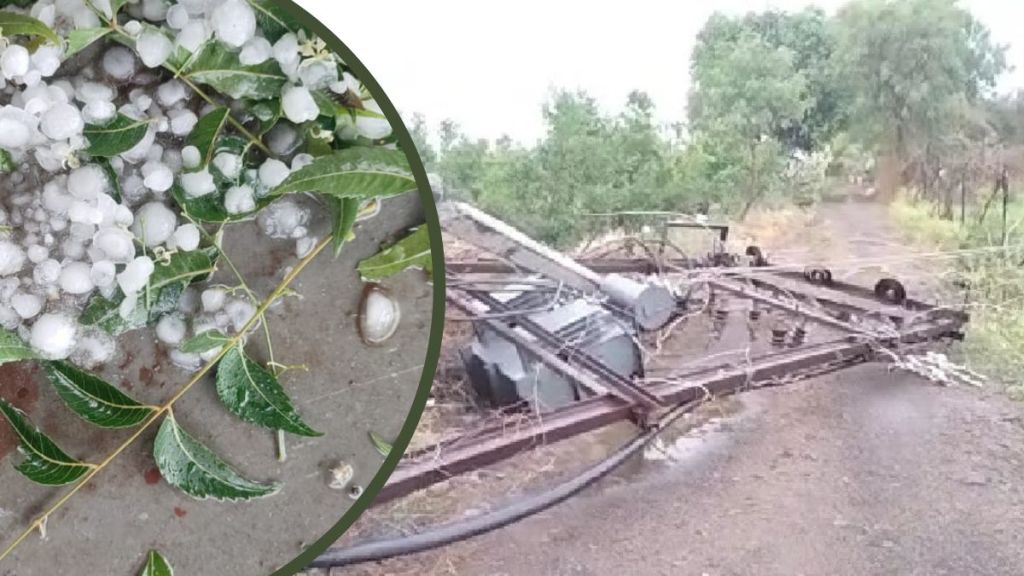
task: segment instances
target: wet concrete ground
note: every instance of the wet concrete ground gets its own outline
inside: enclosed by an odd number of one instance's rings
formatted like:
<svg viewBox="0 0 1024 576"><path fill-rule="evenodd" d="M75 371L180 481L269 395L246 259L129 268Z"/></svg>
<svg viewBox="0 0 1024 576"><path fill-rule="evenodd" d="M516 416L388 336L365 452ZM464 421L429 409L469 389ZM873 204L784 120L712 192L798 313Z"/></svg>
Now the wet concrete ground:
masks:
<svg viewBox="0 0 1024 576"><path fill-rule="evenodd" d="M155 426L48 520L46 540L32 534L0 567L0 574L12 576L136 575L149 548L160 549L181 575L250 576L268 574L294 557L335 523L353 503L346 493L328 488L328 469L343 460L355 468L354 482L365 486L375 474L383 460L366 436L371 429L387 439L396 436L407 416L425 360L432 309L432 288L422 271L407 271L384 282L402 306L402 321L397 334L382 347L365 347L356 332L356 313L362 289L355 265L423 221L422 210L415 194L389 200L378 217L357 227L357 237L336 261L327 251L320 255L293 285L302 298L290 297L268 314L277 362L308 365L310 371L290 370L280 380L309 424L326 434L318 438L288 437L288 460L277 462L274 434L238 420L220 405L209 377L195 386L173 410L180 424L249 478L283 482L282 492L264 500L233 503L194 500L160 480L151 455ZM122 442L130 432L102 430L85 424L63 406L38 369L23 363L0 367L0 395L25 408L36 423L73 456L95 463ZM150 332L121 336L122 355L99 373L142 401L161 403L190 376L169 363ZM36 486L11 468L17 457L5 425L0 433L0 533L7 542L65 490ZM229 227L224 248L255 289L265 295L278 283L281 269L295 261L293 241L269 241L251 224ZM261 332L254 334L246 350L261 360L268 359Z"/></svg>

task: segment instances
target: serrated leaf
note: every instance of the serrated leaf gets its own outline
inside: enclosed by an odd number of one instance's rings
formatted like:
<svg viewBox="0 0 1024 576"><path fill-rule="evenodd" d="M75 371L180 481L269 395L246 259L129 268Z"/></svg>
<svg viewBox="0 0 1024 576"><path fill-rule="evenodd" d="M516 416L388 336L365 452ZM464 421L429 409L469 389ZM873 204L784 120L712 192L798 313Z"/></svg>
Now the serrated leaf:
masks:
<svg viewBox="0 0 1024 576"><path fill-rule="evenodd" d="M19 441L19 452L24 456L24 460L14 467L32 481L46 485L63 485L76 481L90 470L92 466L81 462L67 455L50 439L31 423L25 413L0 398L0 410L11 426Z"/></svg>
<svg viewBox="0 0 1024 576"><path fill-rule="evenodd" d="M96 41L102 38L111 32L111 28L102 27L104 28L90 28L73 30L69 33L64 58L66 59L71 57L78 53Z"/></svg>
<svg viewBox="0 0 1024 576"><path fill-rule="evenodd" d="M199 249L185 252L175 252L165 261L155 261L154 270L149 280L148 286L149 290L158 290L166 286L182 282L189 283L206 276L215 270L212 258L207 251Z"/></svg>
<svg viewBox="0 0 1024 576"><path fill-rule="evenodd" d="M361 202L358 198L345 198L341 199L329 197L328 200L333 212L333 219L332 234L333 238L332 245L335 256L339 255L350 236L360 208Z"/></svg>
<svg viewBox="0 0 1024 576"><path fill-rule="evenodd" d="M0 327L0 364L15 361L38 358L38 355L14 332Z"/></svg>
<svg viewBox="0 0 1024 576"><path fill-rule="evenodd" d="M376 281L393 275L410 268L420 268L432 274L432 260L428 228L424 225L378 254L360 262L358 269L364 281Z"/></svg>
<svg viewBox="0 0 1024 576"><path fill-rule="evenodd" d="M241 64L237 54L218 42L209 42L180 75L195 82L208 85L225 95L235 99L266 99L279 97L287 78L273 58L257 65L246 66Z"/></svg>
<svg viewBox="0 0 1024 576"><path fill-rule="evenodd" d="M246 500L268 496L278 492L280 485L273 483L260 483L246 479L204 445L184 431L170 412L161 425L154 442L154 458L163 478L169 483L196 499Z"/></svg>
<svg viewBox="0 0 1024 576"><path fill-rule="evenodd" d="M9 151L0 149L0 173L9 173L14 171L17 167Z"/></svg>
<svg viewBox="0 0 1024 576"><path fill-rule="evenodd" d="M223 356L217 367L216 386L218 394L225 406L242 420L274 430L280 429L297 435L314 437L323 435L305 424L299 416L276 376L245 355L240 345L236 345Z"/></svg>
<svg viewBox="0 0 1024 576"><path fill-rule="evenodd" d="M112 157L129 150L145 137L148 127L148 120L137 120L119 113L116 118L105 125L87 124L84 129L84 136L89 140L89 145L84 151L94 157Z"/></svg>
<svg viewBox="0 0 1024 576"><path fill-rule="evenodd" d="M207 330L188 339L181 343L180 350L186 353L202 353L223 346L232 339L217 330Z"/></svg>
<svg viewBox="0 0 1024 576"><path fill-rule="evenodd" d="M276 0L248 0L256 13L257 26L266 38L273 43L289 32L297 32L305 28L294 18L293 11L287 8Z"/></svg>
<svg viewBox="0 0 1024 576"><path fill-rule="evenodd" d="M209 165L214 156L215 146L226 124L229 113L228 109L224 107L217 107L200 118L186 140L187 144L195 146L200 152L203 166Z"/></svg>
<svg viewBox="0 0 1024 576"><path fill-rule="evenodd" d="M0 11L0 34L4 37L10 37L18 35L37 36L45 38L55 44L60 44L60 39L56 33L39 20L26 15L10 12Z"/></svg>
<svg viewBox="0 0 1024 576"><path fill-rule="evenodd" d="M256 102L250 109L252 113L259 122L259 127L253 132L260 137L265 134L277 124L281 117L283 112L281 102L279 98Z"/></svg>
<svg viewBox="0 0 1024 576"><path fill-rule="evenodd" d="M316 159L308 165L293 173L280 185L272 191L272 195L306 192L317 192L340 198L358 198L362 200L391 196L415 190L415 181L404 153L398 150L363 147L351 147Z"/></svg>
<svg viewBox="0 0 1024 576"><path fill-rule="evenodd" d="M123 428L135 426L143 422L155 412L157 408L139 403L105 381L66 362L54 361L43 364L47 375L59 395L71 410L88 422L107 428Z"/></svg>
<svg viewBox="0 0 1024 576"><path fill-rule="evenodd" d="M118 203L122 203L122 189L118 175L111 164L108 158L96 158L96 163L99 164L106 174L111 185L111 190L109 195Z"/></svg>
<svg viewBox="0 0 1024 576"><path fill-rule="evenodd" d="M119 288L110 299L97 293L91 297L79 318L79 322L83 325L96 327L112 335L117 335L146 325L148 318L148 314L144 306L137 304L135 310L125 319L120 314L119 307L125 296Z"/></svg>
<svg viewBox="0 0 1024 576"><path fill-rule="evenodd" d="M387 458L389 455L393 447L391 443L387 442L383 437L372 431L367 434L369 434L370 439L374 446L383 457Z"/></svg>
<svg viewBox="0 0 1024 576"><path fill-rule="evenodd" d="M146 564L140 576L173 576L173 570L169 563L160 553L155 550L151 550L148 555Z"/></svg>

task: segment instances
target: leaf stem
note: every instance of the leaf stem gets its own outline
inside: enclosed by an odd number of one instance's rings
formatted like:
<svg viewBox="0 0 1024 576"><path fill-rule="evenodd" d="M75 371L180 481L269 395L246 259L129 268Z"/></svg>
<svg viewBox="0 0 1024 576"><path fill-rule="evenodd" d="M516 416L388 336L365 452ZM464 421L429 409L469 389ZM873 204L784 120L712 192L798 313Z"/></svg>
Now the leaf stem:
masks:
<svg viewBox="0 0 1024 576"><path fill-rule="evenodd" d="M289 286L312 260L330 244L332 238L328 235L316 245L313 250L299 261L292 270L287 273L275 289L260 305L252 316L233 338L227 341L218 354L197 371L188 381L165 402L126 440L100 462L93 465L91 470L77 483L22 531L0 554L0 561L6 558L29 534L45 525L47 518L59 509L94 477L130 446L153 424L164 414L170 412L174 404L211 370L221 358L242 340L244 336L263 315L270 306L285 293Z"/></svg>

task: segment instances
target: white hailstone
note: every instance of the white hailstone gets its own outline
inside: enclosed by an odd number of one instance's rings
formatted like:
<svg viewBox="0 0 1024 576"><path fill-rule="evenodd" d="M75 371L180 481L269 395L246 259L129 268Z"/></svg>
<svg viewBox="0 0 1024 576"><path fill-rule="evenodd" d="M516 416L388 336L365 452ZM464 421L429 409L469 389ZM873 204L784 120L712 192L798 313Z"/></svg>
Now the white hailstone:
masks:
<svg viewBox="0 0 1024 576"><path fill-rule="evenodd" d="M137 306L138 300L138 292L133 292L125 295L123 299L118 306L118 313L121 318L127 320L131 317Z"/></svg>
<svg viewBox="0 0 1024 576"><path fill-rule="evenodd" d="M51 45L42 45L31 56L31 64L34 69L38 70L43 77L49 77L55 74L60 65L62 52L57 46Z"/></svg>
<svg viewBox="0 0 1024 576"><path fill-rule="evenodd" d="M146 19L154 22L164 20L167 16L168 6L165 0L142 0L141 4L142 8L142 16Z"/></svg>
<svg viewBox="0 0 1024 576"><path fill-rule="evenodd" d="M183 6L179 4L176 4L167 9L166 20L168 26L173 29L179 30L189 23L189 15L187 9Z"/></svg>
<svg viewBox="0 0 1024 576"><path fill-rule="evenodd" d="M129 94L129 100L140 110L148 110L151 106L153 101L147 90L140 88L135 88Z"/></svg>
<svg viewBox="0 0 1024 576"><path fill-rule="evenodd" d="M173 234L171 240L176 248L183 251L190 251L194 250L198 247L200 240L200 233L198 228L195 224L187 223L178 227Z"/></svg>
<svg viewBox="0 0 1024 576"><path fill-rule="evenodd" d="M37 264L33 271L33 280L36 285L46 286L55 284L59 278L62 269L60 263L56 260L51 258Z"/></svg>
<svg viewBox="0 0 1024 576"><path fill-rule="evenodd" d="M30 15L44 23L48 27L53 28L55 23L56 13L56 7L52 4L44 4L40 2L32 5ZM101 1L105 1L109 2L109 0L99 0Z"/></svg>
<svg viewBox="0 0 1024 576"><path fill-rule="evenodd" d="M136 42L136 49L142 62L148 67L153 68L161 66L168 58L171 54L173 47L171 40L158 30L148 29L139 36Z"/></svg>
<svg viewBox="0 0 1024 576"><path fill-rule="evenodd" d="M177 226L177 218L174 212L161 202L150 202L142 206L137 212L132 230L136 237L148 247L155 247L165 242L173 233Z"/></svg>
<svg viewBox="0 0 1024 576"><path fill-rule="evenodd" d="M296 240L296 256L301 259L308 255L316 245L318 241L318 238L311 236L305 236Z"/></svg>
<svg viewBox="0 0 1024 576"><path fill-rule="evenodd" d="M121 273L117 274L116 279L119 286L124 294L135 294L140 290L145 287L154 269L153 261L148 256L139 256L130 262Z"/></svg>
<svg viewBox="0 0 1024 576"><path fill-rule="evenodd" d="M156 131L154 126L150 125L143 137L137 144L130 149L124 152L119 156L129 163L136 163L144 160L147 156L148 152L153 145L156 137Z"/></svg>
<svg viewBox="0 0 1024 576"><path fill-rule="evenodd" d="M170 124L171 132L177 136L186 136L191 132L198 120L198 116L190 110L176 110L169 113L171 120Z"/></svg>
<svg viewBox="0 0 1024 576"><path fill-rule="evenodd" d="M21 280L15 277L7 277L9 278L0 279L0 301L8 301L18 289L21 285Z"/></svg>
<svg viewBox="0 0 1024 576"><path fill-rule="evenodd" d="M304 86L312 90L317 89L324 88L338 80L338 69L336 64L333 60L319 59L307 59L300 64L297 71L298 76Z"/></svg>
<svg viewBox="0 0 1024 576"><path fill-rule="evenodd" d="M173 184L174 176L170 168L161 162L148 162L141 168L144 175L144 185L151 190L158 192L164 192L169 189Z"/></svg>
<svg viewBox="0 0 1024 576"><path fill-rule="evenodd" d="M174 349L169 352L168 357L173 364L189 372L193 372L199 369L202 364L202 359L199 354L182 352L180 349Z"/></svg>
<svg viewBox="0 0 1024 576"><path fill-rule="evenodd" d="M49 251L45 246L37 245L28 246L27 252L27 256L31 263L37 264L46 260L49 256Z"/></svg>
<svg viewBox="0 0 1024 576"><path fill-rule="evenodd" d="M20 246L9 241L4 240L0 242L0 275L7 276L18 273L22 269L26 256L24 252Z"/></svg>
<svg viewBox="0 0 1024 576"><path fill-rule="evenodd" d="M160 85L157 89L156 93L158 102L165 107L170 107L185 99L187 94L185 85L178 80L173 79Z"/></svg>
<svg viewBox="0 0 1024 576"><path fill-rule="evenodd" d="M121 27L125 33L134 38L138 37L142 33L143 29L142 23L137 20L131 20L127 22Z"/></svg>
<svg viewBox="0 0 1024 576"><path fill-rule="evenodd" d="M93 200L100 194L106 194L109 184L108 179L106 174L100 166L95 164L89 164L72 170L68 176L67 183L67 188L71 195L79 199L88 201Z"/></svg>
<svg viewBox="0 0 1024 576"><path fill-rule="evenodd" d="M114 262L109 260L98 260L92 266L90 270L90 279L95 286L102 287L110 286L114 282L116 274L116 268Z"/></svg>
<svg viewBox="0 0 1024 576"><path fill-rule="evenodd" d="M59 286L65 292L76 295L89 293L95 287L90 277L91 271L90 265L83 262L73 262L65 266L60 275L59 280Z"/></svg>
<svg viewBox="0 0 1024 576"><path fill-rule="evenodd" d="M213 159L212 163L221 173L225 177L229 179L236 179L239 175L243 167L241 156L227 152L219 152Z"/></svg>
<svg viewBox="0 0 1024 576"><path fill-rule="evenodd" d="M84 128L84 121L78 108L68 103L57 103L44 114L41 119L41 130L48 137L55 140L64 140L76 135L81 134Z"/></svg>
<svg viewBox="0 0 1024 576"><path fill-rule="evenodd" d="M116 46L107 50L103 56L102 65L105 72L116 80L127 80L135 73L136 67L136 60L134 54L125 47Z"/></svg>
<svg viewBox="0 0 1024 576"><path fill-rule="evenodd" d="M225 208L228 213L233 215L251 212L256 208L254 193L253 189L247 185L241 185L229 188L225 195L224 202Z"/></svg>
<svg viewBox="0 0 1024 576"><path fill-rule="evenodd" d="M83 243L68 239L61 245L62 252L66 259L75 260L82 259L85 255L85 248Z"/></svg>
<svg viewBox="0 0 1024 576"><path fill-rule="evenodd" d="M278 123L267 133L266 140L267 145L273 153L279 156L284 156L292 152L300 143L300 139L297 131L290 125L286 123Z"/></svg>
<svg viewBox="0 0 1024 576"><path fill-rule="evenodd" d="M297 67L300 59L298 37L293 33L288 33L281 37L273 46L273 56L284 71L293 70Z"/></svg>
<svg viewBox="0 0 1024 576"><path fill-rule="evenodd" d="M176 38L176 44L190 52L194 52L200 48L210 37L210 31L207 27L205 22L201 20L192 20L181 29Z"/></svg>
<svg viewBox="0 0 1024 576"><path fill-rule="evenodd" d="M90 330L79 337L78 342L72 354L71 359L75 364L88 369L108 361L113 357L116 347L114 339L108 334L100 330Z"/></svg>
<svg viewBox="0 0 1024 576"><path fill-rule="evenodd" d="M120 206L113 198L106 193L97 196L96 203L96 209L100 216L100 220L97 224L101 226L111 226L117 223Z"/></svg>
<svg viewBox="0 0 1024 576"><path fill-rule="evenodd" d="M210 288L203 291L200 296L202 307L205 312L217 312L223 307L226 298L226 294L224 290L217 288ZM196 334L200 333L197 327Z"/></svg>
<svg viewBox="0 0 1024 576"><path fill-rule="evenodd" d="M319 108L308 89L302 86L287 86L282 93L282 108L285 115L290 121L296 124L316 119L319 114Z"/></svg>
<svg viewBox="0 0 1024 576"><path fill-rule="evenodd" d="M290 175L290 169L285 163L277 159L271 158L263 162L259 168L258 175L260 182L269 188L273 188L281 184Z"/></svg>
<svg viewBox="0 0 1024 576"><path fill-rule="evenodd" d="M179 315L167 314L162 317L158 322L156 326L156 334L159 340L167 344L176 345L184 338L187 328L185 321Z"/></svg>
<svg viewBox="0 0 1024 576"><path fill-rule="evenodd" d="M43 299L33 294L23 293L13 294L10 300L11 306L20 317L24 319L28 319L34 317L42 311Z"/></svg>
<svg viewBox="0 0 1024 576"><path fill-rule="evenodd" d="M34 117L20 109L10 105L0 108L0 147L9 150L20 149L27 145L33 136L36 121Z"/></svg>
<svg viewBox="0 0 1024 576"><path fill-rule="evenodd" d="M73 223L70 228L69 233L69 238L76 242L84 243L95 235L95 226L89 223Z"/></svg>
<svg viewBox="0 0 1024 576"><path fill-rule="evenodd" d="M102 218L102 214L86 201L80 200L73 200L68 210L68 217L71 222L87 224L92 223L99 223Z"/></svg>
<svg viewBox="0 0 1024 576"><path fill-rule="evenodd" d="M200 164L202 159L201 154L197 147L191 145L187 145L181 151L182 166L187 169L192 169L197 168Z"/></svg>
<svg viewBox="0 0 1024 576"><path fill-rule="evenodd" d="M80 2L79 7L70 14L73 25L77 29L90 29L98 27L100 23L99 17L89 8Z"/></svg>
<svg viewBox="0 0 1024 576"><path fill-rule="evenodd" d="M184 315L190 317L194 315L199 304L199 292L193 287L190 286L185 288L178 301L177 309Z"/></svg>
<svg viewBox="0 0 1024 576"><path fill-rule="evenodd" d="M76 98L82 102L86 102L96 100L113 101L115 94L113 88L104 83L92 82L82 82L76 89Z"/></svg>
<svg viewBox="0 0 1024 576"><path fill-rule="evenodd" d="M355 126L359 135L374 140L384 138L391 134L392 128L389 122L386 118L381 118L362 115L357 115L355 119ZM382 110L374 100L363 100L363 108L369 111L382 114Z"/></svg>
<svg viewBox="0 0 1024 576"><path fill-rule="evenodd" d="M273 203L261 211L257 219L258 224L265 234L272 238L292 238L296 229L305 226L309 219L309 210L286 198Z"/></svg>
<svg viewBox="0 0 1024 576"><path fill-rule="evenodd" d="M65 314L49 313L43 315L36 320L31 329L29 341L30 345L45 358L52 360L64 359L70 354L76 343L77 324L73 318Z"/></svg>
<svg viewBox="0 0 1024 576"><path fill-rule="evenodd" d="M310 154L306 153L302 153L296 155L292 160L291 171L294 172L299 170L312 163L316 159Z"/></svg>
<svg viewBox="0 0 1024 576"><path fill-rule="evenodd" d="M122 226L130 226L134 221L134 214L131 209L124 205L117 205L114 210L114 216L113 220L115 224Z"/></svg>
<svg viewBox="0 0 1024 576"><path fill-rule="evenodd" d="M93 246L99 248L109 260L115 263L126 263L131 261L135 256L135 247L132 234L125 229L113 227L101 228L93 237Z"/></svg>
<svg viewBox="0 0 1024 576"><path fill-rule="evenodd" d="M255 65L260 64L271 58L273 51L272 46L267 39L260 37L254 37L247 42L240 52L239 57L241 64L246 65Z"/></svg>
<svg viewBox="0 0 1024 576"><path fill-rule="evenodd" d="M30 54L26 48L17 44L9 44L0 57L0 69L6 79L11 79L17 76L23 76L28 72L30 64Z"/></svg>
<svg viewBox="0 0 1024 576"><path fill-rule="evenodd" d="M194 198L206 195L216 191L216 186L212 174L206 169L195 172L183 173L180 177L180 183L187 198Z"/></svg>
<svg viewBox="0 0 1024 576"><path fill-rule="evenodd" d="M225 304L224 308L232 325L236 331L240 331L256 312L256 306L245 300L232 300Z"/></svg>
<svg viewBox="0 0 1024 576"><path fill-rule="evenodd" d="M236 48L241 47L255 35L256 27L256 21L255 14L251 6L244 0L226 0L218 5L211 14L210 21L217 38L229 46Z"/></svg>
<svg viewBox="0 0 1024 576"><path fill-rule="evenodd" d="M105 124L114 118L116 114L116 108L112 102L101 100L93 100L86 103L82 110L83 119L88 123L93 124Z"/></svg>

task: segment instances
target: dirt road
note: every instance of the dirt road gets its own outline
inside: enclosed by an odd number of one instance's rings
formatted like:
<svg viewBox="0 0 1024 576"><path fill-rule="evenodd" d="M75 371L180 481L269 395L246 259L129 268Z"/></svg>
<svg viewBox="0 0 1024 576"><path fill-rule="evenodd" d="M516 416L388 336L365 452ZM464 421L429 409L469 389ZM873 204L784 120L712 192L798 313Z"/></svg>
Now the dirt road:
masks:
<svg viewBox="0 0 1024 576"><path fill-rule="evenodd" d="M592 575L634 575L1015 575L1024 574L1024 410L994 390L943 388L874 363L787 387L749 393L733 400L736 410L678 438L667 440L661 458L640 459L585 493L536 517L443 550L331 574ZM823 208L821 218L832 239L814 244L829 255L888 253L901 248L880 206L851 204ZM893 265L901 277L911 272L904 264Z"/></svg>

